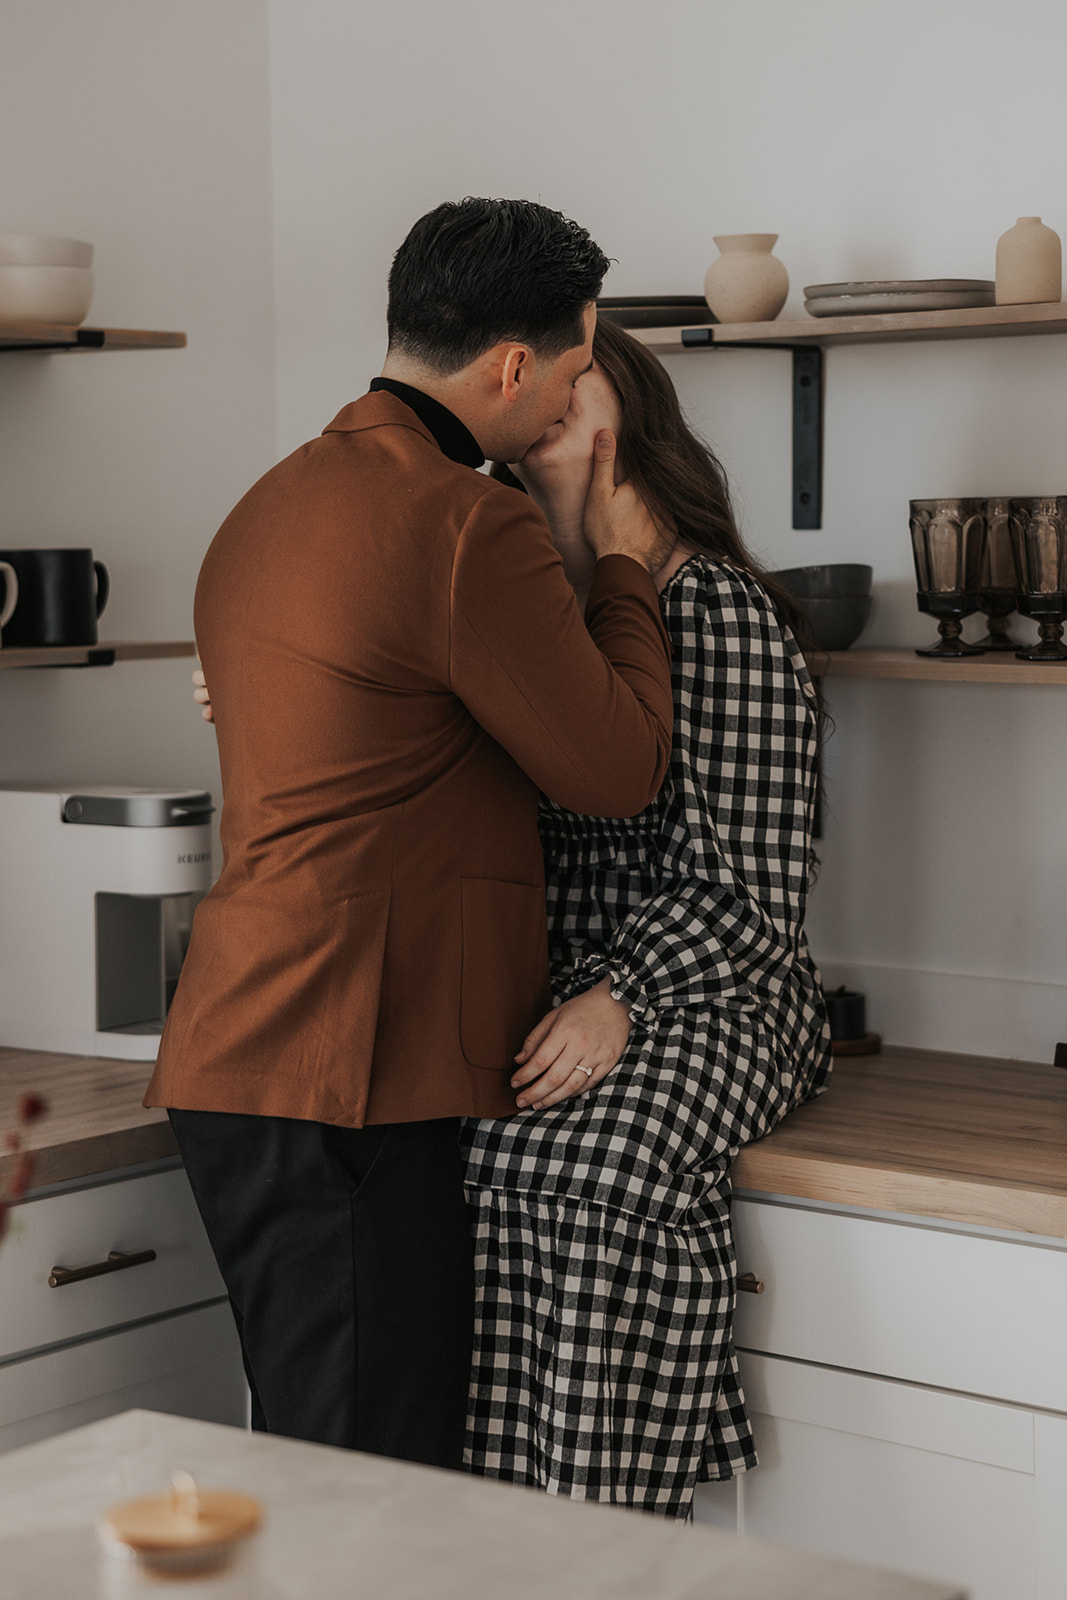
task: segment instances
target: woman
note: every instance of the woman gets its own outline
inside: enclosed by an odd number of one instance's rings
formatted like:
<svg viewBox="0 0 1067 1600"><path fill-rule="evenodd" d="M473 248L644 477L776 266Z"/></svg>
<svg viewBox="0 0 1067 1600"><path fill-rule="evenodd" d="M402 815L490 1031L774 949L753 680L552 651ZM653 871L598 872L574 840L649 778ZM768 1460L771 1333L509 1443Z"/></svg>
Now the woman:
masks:
<svg viewBox="0 0 1067 1600"><path fill-rule="evenodd" d="M658 361L621 329L601 322L594 343L595 367L575 385L571 407L515 467L523 485L543 509L580 600L594 561L580 533L597 429L616 432L620 465L655 514L677 533L676 549L657 580L674 659L675 741L669 775L655 803L633 820L587 818L541 802L555 1008L531 1033L517 1059L518 1117L465 1124L468 1196L474 1218L479 1307L467 1450L471 1470L569 1495L686 1516L697 1480L728 1478L756 1463L731 1341L736 1273L729 1218L729 1168L740 1147L766 1134L791 1107L826 1087L830 1054L820 987L803 932L816 778L818 700L792 629L796 607L746 552L734 524L721 467L684 424L674 389Z"/></svg>

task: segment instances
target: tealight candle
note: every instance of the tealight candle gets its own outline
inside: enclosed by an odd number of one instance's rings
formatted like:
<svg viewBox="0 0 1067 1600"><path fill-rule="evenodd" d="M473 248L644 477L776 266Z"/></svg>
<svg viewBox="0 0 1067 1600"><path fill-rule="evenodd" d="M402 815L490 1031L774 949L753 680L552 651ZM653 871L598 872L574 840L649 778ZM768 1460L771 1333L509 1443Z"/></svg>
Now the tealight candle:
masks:
<svg viewBox="0 0 1067 1600"><path fill-rule="evenodd" d="M142 1600L149 1595L158 1597L162 1587L170 1600L257 1600L258 1532L263 1516L258 1500L229 1490L201 1490L187 1472L177 1472L169 1494L122 1503L111 1509L97 1526L102 1553L102 1594L105 1600Z"/></svg>

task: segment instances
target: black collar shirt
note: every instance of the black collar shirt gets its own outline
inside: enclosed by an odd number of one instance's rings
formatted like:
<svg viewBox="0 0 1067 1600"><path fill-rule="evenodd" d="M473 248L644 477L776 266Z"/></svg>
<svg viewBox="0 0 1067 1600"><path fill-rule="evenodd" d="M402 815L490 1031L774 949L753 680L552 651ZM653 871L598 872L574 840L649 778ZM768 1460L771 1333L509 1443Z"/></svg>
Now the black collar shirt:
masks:
<svg viewBox="0 0 1067 1600"><path fill-rule="evenodd" d="M434 398L411 386L388 378L378 377L370 383L370 391L385 391L393 395L412 410L432 435L444 454L454 462L478 469L484 465L485 457L473 435L454 413Z"/></svg>

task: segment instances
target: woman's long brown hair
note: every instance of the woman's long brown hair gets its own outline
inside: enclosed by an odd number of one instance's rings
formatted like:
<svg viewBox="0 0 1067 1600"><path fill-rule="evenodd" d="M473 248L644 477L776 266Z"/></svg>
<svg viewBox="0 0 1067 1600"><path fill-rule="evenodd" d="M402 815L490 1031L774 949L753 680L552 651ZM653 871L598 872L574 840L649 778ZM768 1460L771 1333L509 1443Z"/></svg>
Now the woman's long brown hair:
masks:
<svg viewBox="0 0 1067 1600"><path fill-rule="evenodd" d="M736 526L725 470L709 446L695 435L685 421L675 388L660 362L639 342L618 325L599 319L593 341L593 357L611 381L620 399L622 419L617 438L618 457L624 472L654 515L674 527L684 543L753 576L767 590L779 619L789 627L803 649L810 646L810 625L793 598L747 549ZM494 466L492 475L513 484L517 482L511 472Z"/></svg>
<svg viewBox="0 0 1067 1600"><path fill-rule="evenodd" d="M749 573L767 590L780 620L786 623L803 647L808 642L809 624L793 598L748 550L737 528L725 470L711 448L691 431L683 415L677 393L664 367L648 349L619 326L605 320L597 324L593 345L594 357L613 383L621 401L622 420L616 449L624 471L652 512L676 526L679 538L690 546Z"/></svg>

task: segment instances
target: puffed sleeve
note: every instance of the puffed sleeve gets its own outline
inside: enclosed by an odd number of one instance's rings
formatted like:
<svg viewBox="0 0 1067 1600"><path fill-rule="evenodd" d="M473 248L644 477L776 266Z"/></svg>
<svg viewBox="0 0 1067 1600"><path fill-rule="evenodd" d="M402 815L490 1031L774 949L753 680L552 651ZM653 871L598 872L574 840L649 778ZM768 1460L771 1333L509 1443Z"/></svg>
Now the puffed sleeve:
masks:
<svg viewBox="0 0 1067 1600"><path fill-rule="evenodd" d="M722 568L714 578L688 577L678 605L684 645L675 649L676 741L661 806L659 887L619 924L607 950L583 954L570 974L566 992L576 993L609 976L614 996L627 1004L635 1021L648 1020L664 1007L722 1005L749 1009L777 994L795 966L801 936L816 778L817 730L813 689L798 646L778 621L766 593L747 576Z"/></svg>

